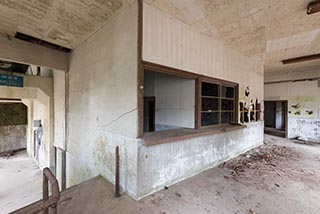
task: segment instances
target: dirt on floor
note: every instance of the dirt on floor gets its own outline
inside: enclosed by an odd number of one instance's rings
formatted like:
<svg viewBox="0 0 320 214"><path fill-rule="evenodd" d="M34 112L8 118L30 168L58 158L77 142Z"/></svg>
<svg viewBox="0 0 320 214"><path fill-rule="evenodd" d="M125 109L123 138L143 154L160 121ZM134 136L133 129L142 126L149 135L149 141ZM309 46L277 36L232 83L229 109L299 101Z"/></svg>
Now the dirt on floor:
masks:
<svg viewBox="0 0 320 214"><path fill-rule="evenodd" d="M58 214L70 214L74 213L81 214L98 214L102 213L113 214L202 214L210 213L223 214L320 214L320 144L298 144L282 138L266 136L264 145L216 167L177 184L168 187L137 202L124 195L116 199L113 195L113 186L100 177L91 180L70 190L61 198L58 208Z"/></svg>
<svg viewBox="0 0 320 214"><path fill-rule="evenodd" d="M240 156L222 164L215 168L189 179L151 196L141 202L146 204L147 201L156 207L157 212L153 212L155 208L150 208L147 213L178 213L206 213L263 214L271 214L275 213L292 214L299 214L306 213L311 214L316 214L320 213L320 144L306 144L302 145L296 144L292 141L277 137L265 136L265 140L263 145Z"/></svg>
<svg viewBox="0 0 320 214"><path fill-rule="evenodd" d="M42 195L42 173L37 165L27 154L25 150L20 151L12 151L4 153L0 156L0 214L6 214L36 201L40 199Z"/></svg>

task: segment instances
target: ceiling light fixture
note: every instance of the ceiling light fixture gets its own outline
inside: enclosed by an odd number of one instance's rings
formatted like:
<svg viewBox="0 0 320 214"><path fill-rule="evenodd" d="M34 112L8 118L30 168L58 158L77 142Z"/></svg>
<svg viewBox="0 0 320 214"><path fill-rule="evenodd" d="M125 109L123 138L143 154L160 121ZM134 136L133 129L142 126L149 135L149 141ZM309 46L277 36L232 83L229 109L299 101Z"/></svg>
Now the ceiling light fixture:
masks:
<svg viewBox="0 0 320 214"><path fill-rule="evenodd" d="M320 0L315 0L317 1L314 1L310 3L309 4L307 8L307 14L310 15L314 13L320 12Z"/></svg>

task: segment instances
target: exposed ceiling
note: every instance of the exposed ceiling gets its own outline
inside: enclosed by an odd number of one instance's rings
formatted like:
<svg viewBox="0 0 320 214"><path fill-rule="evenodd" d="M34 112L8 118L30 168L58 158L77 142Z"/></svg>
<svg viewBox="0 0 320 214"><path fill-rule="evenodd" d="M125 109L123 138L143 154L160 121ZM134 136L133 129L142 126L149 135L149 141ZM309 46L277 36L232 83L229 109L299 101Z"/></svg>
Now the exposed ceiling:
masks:
<svg viewBox="0 0 320 214"><path fill-rule="evenodd" d="M320 68L320 60L287 65L282 65L281 61L285 59L320 53L320 13L309 15L306 14L307 6L312 0L143 0L146 2L168 13L178 19L225 43L249 56L262 56L265 60L265 72L293 71L304 69L309 69Z"/></svg>
<svg viewBox="0 0 320 214"><path fill-rule="evenodd" d="M0 70L12 72L22 73L26 73L29 67L29 65L22 64L13 62L11 62L0 60Z"/></svg>
<svg viewBox="0 0 320 214"><path fill-rule="evenodd" d="M13 37L16 32L20 32L67 48L74 48L86 39L97 30L109 19L120 10L135 0L0 0L0 34L7 37Z"/></svg>
<svg viewBox="0 0 320 214"><path fill-rule="evenodd" d="M287 65L282 65L281 61L285 59L320 53L320 13L306 16L306 9L311 0L143 0L146 2L170 14L176 18L225 43L249 56L262 56L265 60L265 72L291 71L307 69L314 69L320 67L320 60ZM0 35L13 37L17 31L61 46L74 49L102 26L109 19L135 0L16 0L0 0Z"/></svg>

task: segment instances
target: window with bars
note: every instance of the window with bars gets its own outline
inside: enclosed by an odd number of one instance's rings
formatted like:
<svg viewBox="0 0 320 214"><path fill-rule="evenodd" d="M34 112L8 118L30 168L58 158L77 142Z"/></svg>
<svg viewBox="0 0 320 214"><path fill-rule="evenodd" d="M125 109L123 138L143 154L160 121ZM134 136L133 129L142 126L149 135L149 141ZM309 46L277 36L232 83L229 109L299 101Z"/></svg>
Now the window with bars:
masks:
<svg viewBox="0 0 320 214"><path fill-rule="evenodd" d="M235 121L236 113L236 86L229 85L221 83L209 82L201 82L201 126L210 126L223 124L230 123Z"/></svg>

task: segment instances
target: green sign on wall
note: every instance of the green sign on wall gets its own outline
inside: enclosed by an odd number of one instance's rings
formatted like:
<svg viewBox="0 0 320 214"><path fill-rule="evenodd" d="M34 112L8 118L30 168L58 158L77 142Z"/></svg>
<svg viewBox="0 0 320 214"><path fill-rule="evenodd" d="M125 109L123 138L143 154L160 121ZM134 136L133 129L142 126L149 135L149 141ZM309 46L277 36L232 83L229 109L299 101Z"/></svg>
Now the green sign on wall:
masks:
<svg viewBox="0 0 320 214"><path fill-rule="evenodd" d="M0 85L5 86L19 87L23 87L23 77L19 76L10 75L4 74L0 74Z"/></svg>

